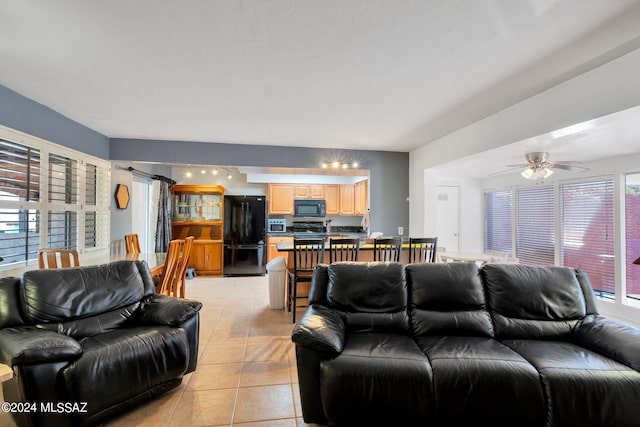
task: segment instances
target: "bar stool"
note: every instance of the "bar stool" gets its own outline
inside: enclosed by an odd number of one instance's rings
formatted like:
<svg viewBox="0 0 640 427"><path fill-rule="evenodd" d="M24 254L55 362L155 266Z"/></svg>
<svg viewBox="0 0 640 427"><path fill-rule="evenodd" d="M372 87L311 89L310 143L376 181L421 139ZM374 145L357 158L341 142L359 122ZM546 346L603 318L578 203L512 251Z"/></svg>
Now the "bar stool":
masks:
<svg viewBox="0 0 640 427"><path fill-rule="evenodd" d="M288 270L288 307L292 312L293 323L295 323L297 308L306 307L306 304L302 305L298 305L298 301L308 299L309 295L308 291L301 293L299 291L299 284L303 283L310 284L312 279L313 271L316 265L323 262L324 258L324 239L294 239L293 250L293 269Z"/></svg>
<svg viewBox="0 0 640 427"><path fill-rule="evenodd" d="M358 261L359 249L360 240L356 238L333 238L329 240L329 255L330 263L341 261Z"/></svg>
<svg viewBox="0 0 640 427"><path fill-rule="evenodd" d="M437 238L409 238L409 263L436 262L437 244Z"/></svg>
<svg viewBox="0 0 640 427"><path fill-rule="evenodd" d="M395 237L389 238L380 238L374 240L374 261L395 262L399 262L401 253L402 242L401 238Z"/></svg>

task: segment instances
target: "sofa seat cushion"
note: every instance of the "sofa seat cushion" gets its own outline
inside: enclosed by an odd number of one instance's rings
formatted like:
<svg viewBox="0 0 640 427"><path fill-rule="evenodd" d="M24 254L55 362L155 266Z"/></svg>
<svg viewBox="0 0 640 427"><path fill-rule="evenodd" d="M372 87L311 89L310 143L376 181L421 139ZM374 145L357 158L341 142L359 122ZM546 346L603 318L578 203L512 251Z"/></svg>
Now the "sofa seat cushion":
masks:
<svg viewBox="0 0 640 427"><path fill-rule="evenodd" d="M551 426L582 425L613 426L640 426L640 373L605 356L570 343L564 342L525 340L508 340L504 343L519 353L537 368L549 401L549 418Z"/></svg>
<svg viewBox="0 0 640 427"><path fill-rule="evenodd" d="M80 341L83 351L82 356L62 371L65 386L70 400L89 402L87 409L90 415L142 393L160 384L182 376L187 369L189 348L185 329L162 326L154 327L139 327L112 331L107 333L84 339Z"/></svg>
<svg viewBox="0 0 640 427"><path fill-rule="evenodd" d="M430 365L426 357L410 337L398 334L386 334L367 332L347 335L343 352L335 358L321 363L320 373L321 393L324 411L330 424L361 425L400 425L428 419L432 414L432 374Z"/></svg>
<svg viewBox="0 0 640 427"><path fill-rule="evenodd" d="M511 349L494 339L483 337L464 337L456 336L430 337L424 336L416 338L416 342L429 359L433 370L435 405L439 423L443 425L478 425L480 419L488 425L497 426L545 426L546 410L543 392L536 369L521 356Z"/></svg>

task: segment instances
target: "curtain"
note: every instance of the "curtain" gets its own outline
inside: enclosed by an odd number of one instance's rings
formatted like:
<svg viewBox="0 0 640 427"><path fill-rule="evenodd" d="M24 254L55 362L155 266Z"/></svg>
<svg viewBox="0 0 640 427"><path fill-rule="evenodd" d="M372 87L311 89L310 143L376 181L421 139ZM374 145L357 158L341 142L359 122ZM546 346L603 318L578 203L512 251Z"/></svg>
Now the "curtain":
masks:
<svg viewBox="0 0 640 427"><path fill-rule="evenodd" d="M171 238L171 209L170 200L169 183L162 180L160 181L158 209L157 216L157 223L155 241L155 252L166 252Z"/></svg>

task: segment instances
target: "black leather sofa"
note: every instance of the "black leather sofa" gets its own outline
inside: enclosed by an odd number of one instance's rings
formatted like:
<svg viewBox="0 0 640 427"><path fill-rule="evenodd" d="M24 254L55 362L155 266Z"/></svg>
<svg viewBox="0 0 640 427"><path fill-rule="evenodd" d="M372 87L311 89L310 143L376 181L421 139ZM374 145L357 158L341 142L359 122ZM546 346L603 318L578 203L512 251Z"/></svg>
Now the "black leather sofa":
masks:
<svg viewBox="0 0 640 427"><path fill-rule="evenodd" d="M584 272L560 267L539 268L516 265L487 265L481 268L469 263L439 263L402 265L395 263L335 263L330 266L321 265L314 272L309 307L292 332L296 353L301 402L305 422L335 425L513 426L550 427L591 426L640 427L640 329L598 316L591 286Z"/></svg>
<svg viewBox="0 0 640 427"><path fill-rule="evenodd" d="M121 261L100 266L28 271L20 278L9 277L0 279L0 362L11 366L14 374L12 379L3 383L4 400L15 404L8 407L19 426L60 426L97 424L134 405L179 385L184 374L195 370L197 364L200 302L157 295L147 263L135 261Z"/></svg>

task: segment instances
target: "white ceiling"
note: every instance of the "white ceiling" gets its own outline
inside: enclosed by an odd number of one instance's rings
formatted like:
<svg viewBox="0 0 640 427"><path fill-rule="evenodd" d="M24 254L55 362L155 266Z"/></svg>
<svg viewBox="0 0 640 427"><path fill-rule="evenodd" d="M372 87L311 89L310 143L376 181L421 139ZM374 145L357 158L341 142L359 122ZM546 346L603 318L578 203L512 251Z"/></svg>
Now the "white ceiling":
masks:
<svg viewBox="0 0 640 427"><path fill-rule="evenodd" d="M501 176L508 173L517 173L527 168L510 168L506 165L526 164L525 153L536 152L548 152L550 156L548 161L557 163L577 161L583 163L626 155L637 155L640 151L640 106L612 114L520 141L474 155L458 159L448 164L441 165L437 168L439 175L444 176L471 179L483 179L496 175ZM582 172L572 172L570 176L579 177ZM560 171L561 175L569 173Z"/></svg>
<svg viewBox="0 0 640 427"><path fill-rule="evenodd" d="M131 0L0 0L0 84L5 86L107 136L113 137L402 151L408 151L449 132L480 119L636 47L640 39L640 0L233 0L185 0L181 1Z"/></svg>

